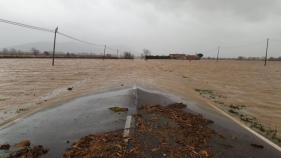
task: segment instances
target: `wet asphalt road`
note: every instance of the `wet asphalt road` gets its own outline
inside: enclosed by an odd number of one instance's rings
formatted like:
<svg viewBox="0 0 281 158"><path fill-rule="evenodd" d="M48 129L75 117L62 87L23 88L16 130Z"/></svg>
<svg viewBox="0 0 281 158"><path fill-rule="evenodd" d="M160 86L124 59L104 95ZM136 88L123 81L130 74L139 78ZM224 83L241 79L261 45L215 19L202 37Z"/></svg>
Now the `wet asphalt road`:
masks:
<svg viewBox="0 0 281 158"><path fill-rule="evenodd" d="M176 102L182 102L188 105L186 111L194 113L201 113L205 118L215 121L209 127L227 138L221 138L215 135L207 142L206 146L210 146L216 157L249 157L262 158L266 157L277 158L281 157L281 153L231 120L220 114L214 109L203 103L198 104L191 101L184 101L176 96L154 92L150 92L140 89L136 89L130 88L83 97L54 108L39 112L19 121L12 125L0 131L0 144L6 143L13 144L26 139L30 140L33 145L43 145L51 150L43 157L59 157L64 153L64 149L71 146L72 143L84 136L91 134L120 130L124 129L126 116L137 112L136 105L153 104L167 105ZM114 106L120 106L129 108L128 113L115 113L107 109ZM264 149L253 148L250 144L255 143L263 145ZM13 148L9 151L0 151L0 156L4 156L16 149ZM235 135L238 137L235 141L230 138ZM135 123L132 120L132 125Z"/></svg>
<svg viewBox="0 0 281 158"><path fill-rule="evenodd" d="M124 129L125 122L127 115L130 115L135 112L136 106L136 90L132 89L126 89L124 90L110 92L83 97L72 101L63 105L47 110L39 112L19 121L15 124L0 131L0 144L6 143L13 144L27 139L31 141L31 145L42 145L51 150L43 157L57 157L61 156L66 148L71 146L72 143L84 136L97 133L120 130ZM126 107L129 109L128 113L123 112L119 113L112 112L108 108L114 106ZM9 151L0 150L0 156L7 155ZM12 151L17 149L11 149Z"/></svg>
<svg viewBox="0 0 281 158"><path fill-rule="evenodd" d="M203 102L198 103L191 101L185 101L178 97L172 95L155 92L153 93L146 91L138 89L137 93L138 99L138 105L150 104L154 104L167 105L171 103L177 102L181 102L187 105L186 111L191 113L195 113L203 115L206 118L215 122L207 127L214 129L218 133L224 136L226 138L222 138L219 136L214 134L206 143L205 146L210 147L212 152L216 158L281 158L281 152L269 145L265 142L242 127L228 118L224 116L208 105ZM251 143L256 143L265 147L262 149L251 146ZM235 141L231 138L236 135L237 139Z"/></svg>

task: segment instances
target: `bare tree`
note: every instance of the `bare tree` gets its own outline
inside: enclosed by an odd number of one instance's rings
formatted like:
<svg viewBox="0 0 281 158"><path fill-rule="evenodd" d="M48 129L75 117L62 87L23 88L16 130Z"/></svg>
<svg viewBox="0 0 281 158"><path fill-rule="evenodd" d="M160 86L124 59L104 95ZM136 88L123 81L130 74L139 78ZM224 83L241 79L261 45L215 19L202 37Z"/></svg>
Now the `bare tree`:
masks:
<svg viewBox="0 0 281 158"><path fill-rule="evenodd" d="M143 54L144 56L148 56L151 55L151 51L147 50L148 49L143 49Z"/></svg>
<svg viewBox="0 0 281 158"><path fill-rule="evenodd" d="M143 49L143 55L146 61L147 61L147 57L145 56L150 56L151 55L151 51L147 50L148 49Z"/></svg>
<svg viewBox="0 0 281 158"><path fill-rule="evenodd" d="M32 51L30 52L36 56L40 53L39 50L38 50L34 47L32 47L30 51Z"/></svg>
<svg viewBox="0 0 281 158"><path fill-rule="evenodd" d="M144 56L148 56L151 55L151 51L150 51L147 49L143 49L143 54Z"/></svg>
<svg viewBox="0 0 281 158"><path fill-rule="evenodd" d="M3 54L8 54L9 52L7 48L3 48L3 52L2 50Z"/></svg>
<svg viewBox="0 0 281 158"><path fill-rule="evenodd" d="M134 55L127 51L126 50L123 54L124 58L127 59L134 59Z"/></svg>
<svg viewBox="0 0 281 158"><path fill-rule="evenodd" d="M11 54L16 54L17 53L16 49L12 48L11 48L9 52Z"/></svg>

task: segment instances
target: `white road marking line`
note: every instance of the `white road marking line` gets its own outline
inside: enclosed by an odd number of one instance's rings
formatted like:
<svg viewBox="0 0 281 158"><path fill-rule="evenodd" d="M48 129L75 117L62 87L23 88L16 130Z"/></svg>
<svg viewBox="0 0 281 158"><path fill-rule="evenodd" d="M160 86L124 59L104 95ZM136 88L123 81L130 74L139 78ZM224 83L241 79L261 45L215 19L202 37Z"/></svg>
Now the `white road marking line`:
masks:
<svg viewBox="0 0 281 158"><path fill-rule="evenodd" d="M201 99L203 100L209 105L214 108L218 111L225 116L229 118L233 121L247 130L256 136L261 139L268 144L274 148L281 152L281 147L280 147L260 134L255 131L239 121L228 114L214 105L208 101L202 98Z"/></svg>
<svg viewBox="0 0 281 158"><path fill-rule="evenodd" d="M123 137L125 142L127 143L128 142L129 130L131 123L131 117L132 116L128 115L126 121L124 131Z"/></svg>

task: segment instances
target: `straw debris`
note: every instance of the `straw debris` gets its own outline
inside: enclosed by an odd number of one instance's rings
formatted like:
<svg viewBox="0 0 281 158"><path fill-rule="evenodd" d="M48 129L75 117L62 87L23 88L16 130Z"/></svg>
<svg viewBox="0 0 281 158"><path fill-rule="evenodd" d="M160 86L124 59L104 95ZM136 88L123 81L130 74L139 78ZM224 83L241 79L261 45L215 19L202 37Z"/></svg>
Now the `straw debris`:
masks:
<svg viewBox="0 0 281 158"><path fill-rule="evenodd" d="M42 147L44 146L39 145L37 146L32 147L34 148L26 147L25 148L18 151L16 151L10 154L8 158L34 158L39 156L42 155L46 154L46 153L50 150Z"/></svg>
<svg viewBox="0 0 281 158"><path fill-rule="evenodd" d="M138 107L138 113L133 115L135 118L135 128L130 128L130 136L127 137L129 144L125 143L123 136L123 130L119 131L86 136L74 143L73 143L71 147L66 149L65 153L60 158L77 157L114 157L118 158L131 156L136 157L188 157L192 158L203 157L213 157L208 147L204 146L207 140L212 134L214 131L205 126L208 124L213 122L212 121L205 119L200 115L188 113L181 109L187 106L181 103L176 103L165 107L158 105L147 105Z"/></svg>
<svg viewBox="0 0 281 158"><path fill-rule="evenodd" d="M258 148L262 148L263 150L264 146L258 144L252 143L251 142L251 146Z"/></svg>
<svg viewBox="0 0 281 158"><path fill-rule="evenodd" d="M0 145L0 150L6 150L10 148L10 145L8 144L2 144L4 145Z"/></svg>
<svg viewBox="0 0 281 158"><path fill-rule="evenodd" d="M13 146L17 147L21 147L30 146L30 141L28 140L24 140L24 141L17 143Z"/></svg>

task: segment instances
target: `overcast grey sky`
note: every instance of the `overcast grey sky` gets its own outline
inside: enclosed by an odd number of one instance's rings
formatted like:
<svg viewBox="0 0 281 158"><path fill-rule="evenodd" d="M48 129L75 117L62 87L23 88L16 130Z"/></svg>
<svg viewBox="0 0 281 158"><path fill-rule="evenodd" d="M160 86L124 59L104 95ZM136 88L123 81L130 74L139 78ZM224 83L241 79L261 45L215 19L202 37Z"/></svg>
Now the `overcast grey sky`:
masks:
<svg viewBox="0 0 281 158"><path fill-rule="evenodd" d="M277 39L281 40L281 0L78 0L0 0L0 19L3 19L50 29L54 29L58 26L60 32L76 37L83 40L98 44L115 45L122 44L140 52L145 48L151 50L152 54L157 55L176 53L195 54L196 51L203 52L215 48L219 46L224 47L245 45L269 39ZM0 48L21 44L46 41L53 42L53 34L6 24L0 22ZM221 48L221 57L254 56L265 56L266 41L258 44L247 47L237 48ZM281 56L281 41L269 41L269 56L273 56L277 57ZM216 56L217 50L203 53L206 56ZM71 41L71 40L58 35L57 42Z"/></svg>

